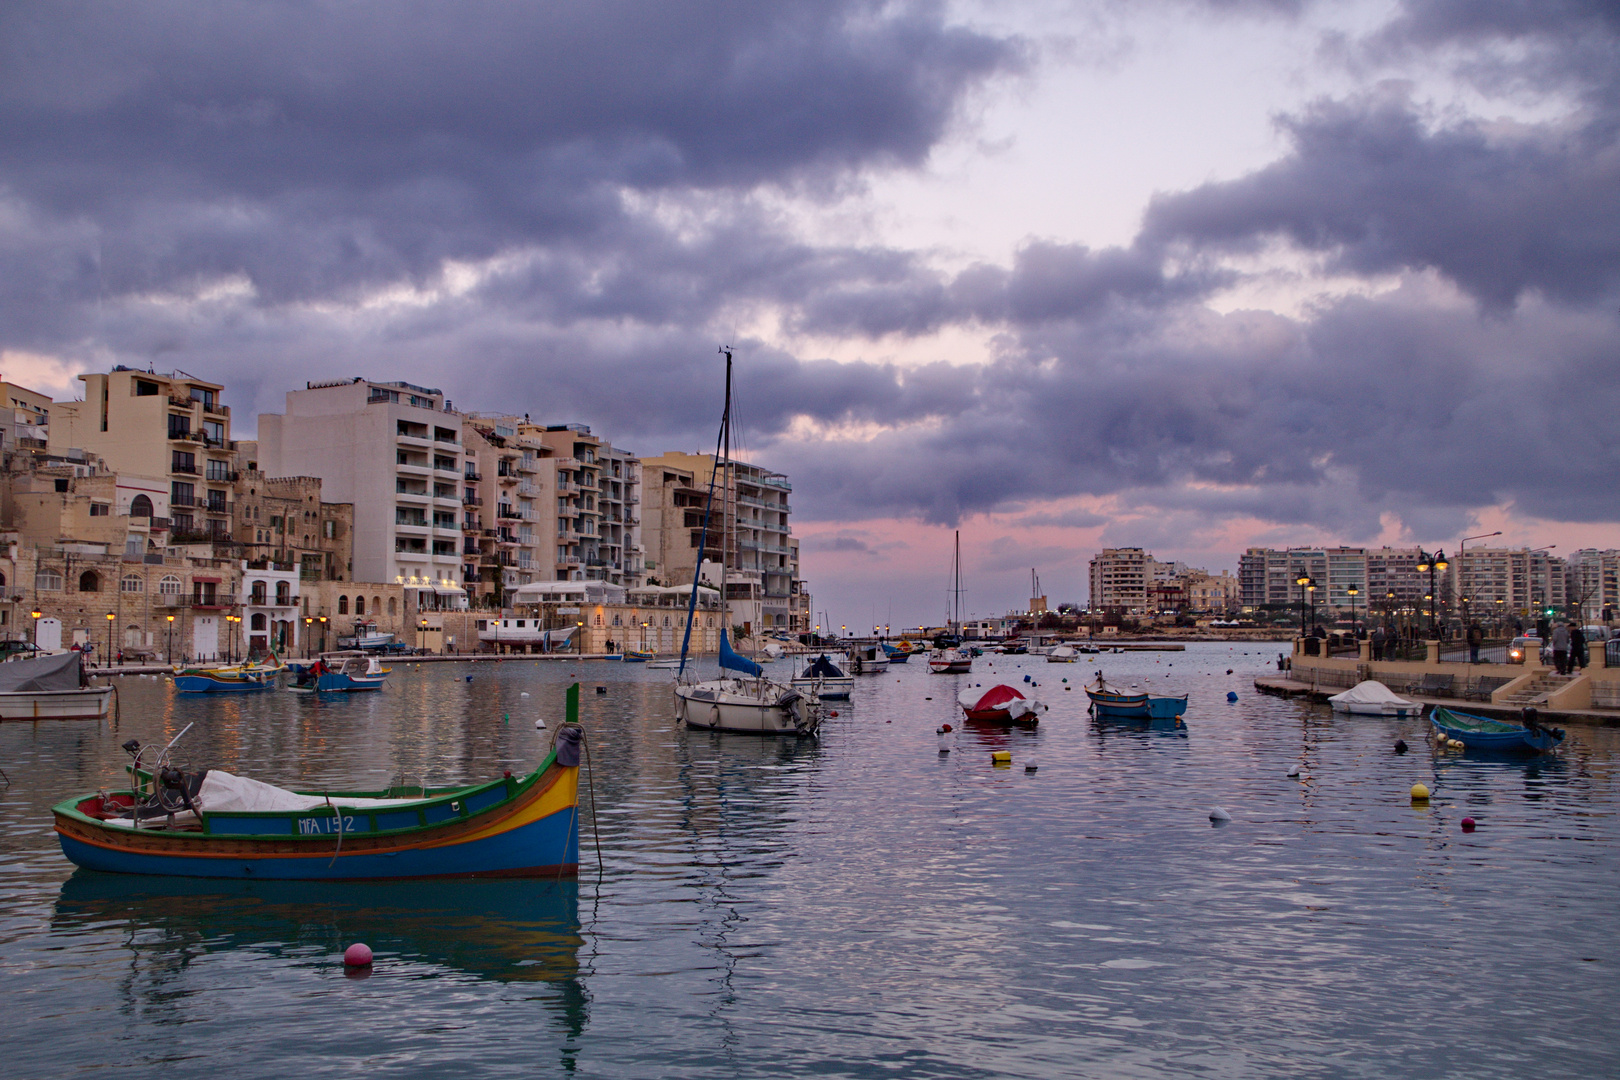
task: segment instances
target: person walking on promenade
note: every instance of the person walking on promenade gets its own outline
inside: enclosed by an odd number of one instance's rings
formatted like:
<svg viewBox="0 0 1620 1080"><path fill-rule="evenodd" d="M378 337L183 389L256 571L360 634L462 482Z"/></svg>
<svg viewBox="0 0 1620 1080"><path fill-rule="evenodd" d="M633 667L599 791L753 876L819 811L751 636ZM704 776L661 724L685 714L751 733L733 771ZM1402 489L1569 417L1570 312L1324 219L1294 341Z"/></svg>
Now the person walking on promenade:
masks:
<svg viewBox="0 0 1620 1080"><path fill-rule="evenodd" d="M1385 631L1381 624L1376 627L1371 636L1371 656L1374 661L1382 661L1385 643Z"/></svg>
<svg viewBox="0 0 1620 1080"><path fill-rule="evenodd" d="M1467 642L1470 657L1469 664L1479 664L1479 653L1483 638L1483 632L1478 623L1474 622L1469 625L1467 633Z"/></svg>
<svg viewBox="0 0 1620 1080"><path fill-rule="evenodd" d="M1551 640L1554 666L1559 675L1569 675L1569 658L1570 636L1568 625L1562 621L1551 629Z"/></svg>
<svg viewBox="0 0 1620 1080"><path fill-rule="evenodd" d="M1584 631L1578 623L1570 628L1570 665L1572 669L1577 668L1583 669L1587 666L1589 659Z"/></svg>

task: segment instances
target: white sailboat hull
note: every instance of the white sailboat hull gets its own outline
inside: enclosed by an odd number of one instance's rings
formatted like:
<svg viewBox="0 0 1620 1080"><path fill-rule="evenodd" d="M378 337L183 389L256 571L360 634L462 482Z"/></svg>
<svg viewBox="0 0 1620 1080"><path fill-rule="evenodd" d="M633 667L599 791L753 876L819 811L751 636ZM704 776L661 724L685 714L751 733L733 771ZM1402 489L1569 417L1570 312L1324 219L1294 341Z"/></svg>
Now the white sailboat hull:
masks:
<svg viewBox="0 0 1620 1080"><path fill-rule="evenodd" d="M815 699L767 680L737 678L676 685L677 715L689 727L707 730L754 734L814 735L820 723L819 706Z"/></svg>

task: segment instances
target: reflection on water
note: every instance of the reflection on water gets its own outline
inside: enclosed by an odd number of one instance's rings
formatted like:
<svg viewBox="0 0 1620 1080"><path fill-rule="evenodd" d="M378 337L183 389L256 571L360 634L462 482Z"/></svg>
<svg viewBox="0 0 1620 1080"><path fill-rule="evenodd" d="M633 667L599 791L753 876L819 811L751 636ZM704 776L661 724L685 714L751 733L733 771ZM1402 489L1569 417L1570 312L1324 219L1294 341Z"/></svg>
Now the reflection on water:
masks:
<svg viewBox="0 0 1620 1080"><path fill-rule="evenodd" d="M1556 758L1496 760L1427 751L1424 722L1336 717L1323 707L1255 695L1250 681L1276 649L1194 645L1186 653L1108 655L1109 677L1191 697L1184 723L1103 721L1086 714L1086 662L1053 673L1039 658L980 658L971 676L938 676L908 665L860 682L813 742L686 731L674 723L668 673L619 664L479 663L397 668L385 693L330 700L272 693L220 702L178 698L157 679L126 683L123 723L0 725L0 761L15 783L0 787L0 958L18 1023L0 1037L9 1076L59 1075L63 1062L141 1076L412 1076L580 1073L604 1076L1070 1076L1617 1075L1620 1057L1600 1019L1620 1004L1605 925L1620 883L1618 733L1576 728ZM121 740L164 741L193 720L179 758L295 786L380 787L401 772L435 783L469 782L537 763L576 675L592 752L582 835L587 872L579 882L193 883L72 873L49 830L49 805L66 795L120 782ZM1053 707L1036 729L964 723L954 697L969 682L1021 684L1028 673ZM340 950L362 939L378 953L371 978L345 978ZM1471 1021L1507 1008L1533 1011L1535 1031ZM935 729L956 726L955 751L939 754ZM1435 795L1415 808L1406 793L1421 779ZM595 874L591 824L601 836L603 873ZM1211 830L1210 807L1230 810L1231 824ZM1010 752L1013 768L993 768L990 752Z"/></svg>

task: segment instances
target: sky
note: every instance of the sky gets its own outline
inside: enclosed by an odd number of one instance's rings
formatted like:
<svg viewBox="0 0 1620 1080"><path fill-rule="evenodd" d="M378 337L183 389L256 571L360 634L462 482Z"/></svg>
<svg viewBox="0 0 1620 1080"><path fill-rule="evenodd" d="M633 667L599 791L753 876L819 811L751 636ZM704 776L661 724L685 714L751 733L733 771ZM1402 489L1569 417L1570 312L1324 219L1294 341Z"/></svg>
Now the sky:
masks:
<svg viewBox="0 0 1620 1080"><path fill-rule="evenodd" d="M789 473L804 573L828 624L902 626L945 617L954 533L961 530L965 611L983 615L1025 606L1032 569L1052 602L1085 600L1087 560L1102 546L1136 546L1213 570L1232 569L1247 545L1442 545L1501 529L1499 543L1620 548L1620 5L1592 0L1124 0L505 3L227 2L193 5L13 1L0 8L0 375L59 397L73 397L78 373L122 363L222 381L241 437L304 381L361 376L442 387L460 410L522 411L549 422L580 422L638 454L712 447L720 413L723 343L736 350L739 438L750 460Z"/></svg>

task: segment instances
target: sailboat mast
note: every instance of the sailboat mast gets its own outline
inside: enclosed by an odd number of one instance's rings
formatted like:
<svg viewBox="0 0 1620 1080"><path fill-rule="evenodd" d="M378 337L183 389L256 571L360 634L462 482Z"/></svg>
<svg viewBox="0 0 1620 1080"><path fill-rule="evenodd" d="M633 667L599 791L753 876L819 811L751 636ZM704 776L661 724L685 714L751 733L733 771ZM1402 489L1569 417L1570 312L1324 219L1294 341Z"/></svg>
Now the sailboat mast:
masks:
<svg viewBox="0 0 1620 1080"><path fill-rule="evenodd" d="M960 533L958 529L955 533L955 546L953 562L954 567L953 602L953 608L954 612L952 629L954 633L960 633L960 603L961 581L960 554Z"/></svg>
<svg viewBox="0 0 1620 1080"><path fill-rule="evenodd" d="M723 469L721 559L720 586L722 597L722 636L728 636L730 627L729 611L728 569L730 550L730 534L733 523L730 445L730 435L732 392L732 354L729 348L722 347L720 351L724 354L726 363L725 392L722 425Z"/></svg>

